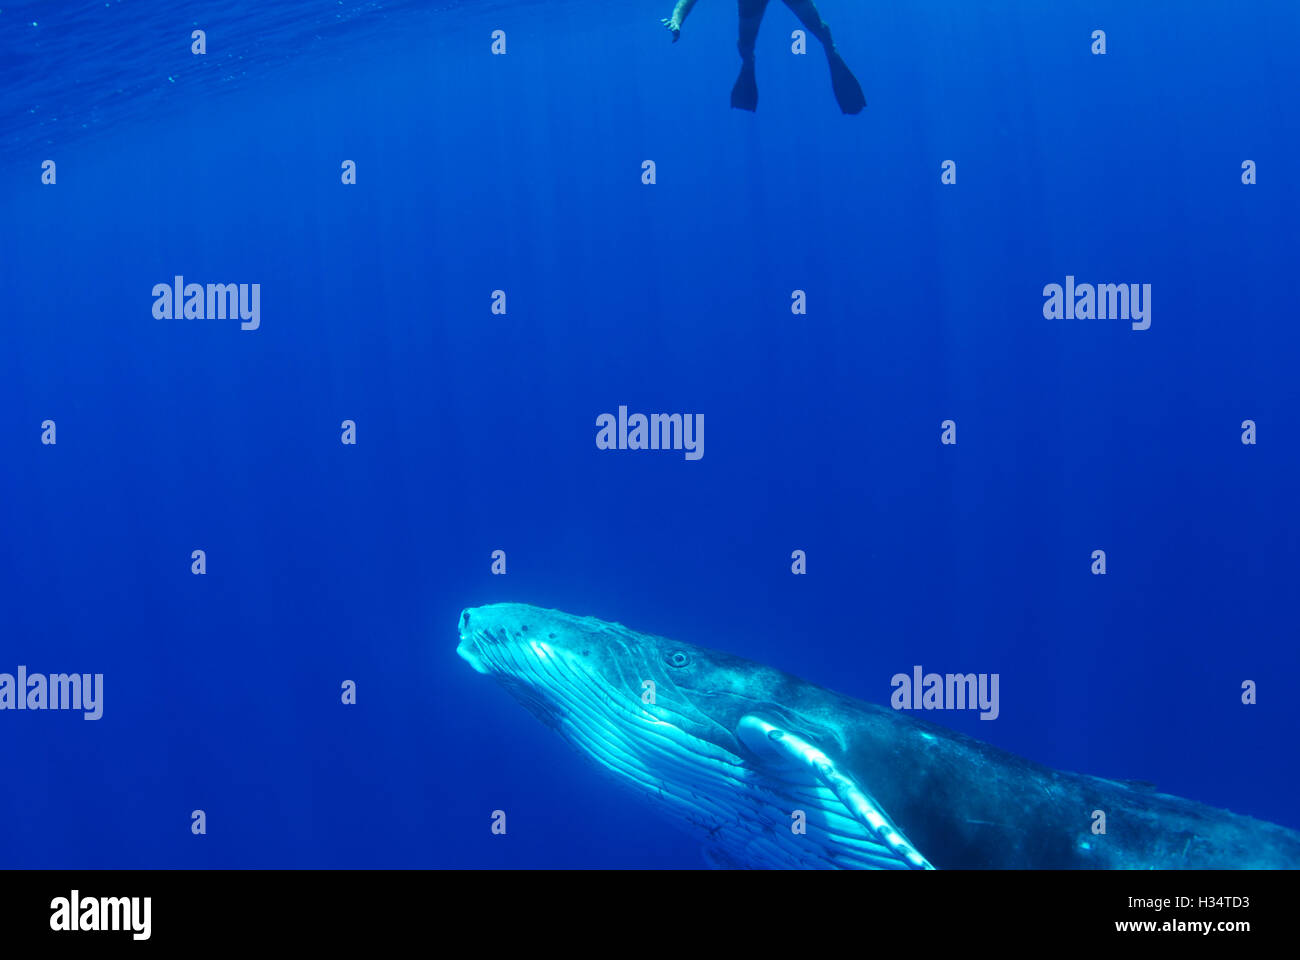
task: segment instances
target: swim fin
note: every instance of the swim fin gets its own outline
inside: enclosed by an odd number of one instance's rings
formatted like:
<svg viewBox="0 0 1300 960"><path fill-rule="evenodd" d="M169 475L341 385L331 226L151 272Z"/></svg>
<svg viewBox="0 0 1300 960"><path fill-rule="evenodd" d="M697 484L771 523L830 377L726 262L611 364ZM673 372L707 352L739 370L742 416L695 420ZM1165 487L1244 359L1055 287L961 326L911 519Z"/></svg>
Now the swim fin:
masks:
<svg viewBox="0 0 1300 960"><path fill-rule="evenodd" d="M856 114L862 111L866 104L865 96L859 83L839 53L832 49L827 54L834 94L842 112L846 114Z"/></svg>
<svg viewBox="0 0 1300 960"><path fill-rule="evenodd" d="M755 72L755 63L752 57L743 61L742 68L731 93L731 107L751 111L756 111L758 95Z"/></svg>

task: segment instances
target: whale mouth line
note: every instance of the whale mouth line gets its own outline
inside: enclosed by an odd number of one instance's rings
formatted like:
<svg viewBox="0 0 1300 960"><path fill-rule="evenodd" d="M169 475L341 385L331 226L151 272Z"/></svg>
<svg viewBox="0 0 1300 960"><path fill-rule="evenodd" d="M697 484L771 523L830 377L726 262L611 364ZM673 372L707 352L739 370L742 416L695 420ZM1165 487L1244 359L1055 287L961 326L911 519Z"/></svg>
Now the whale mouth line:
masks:
<svg viewBox="0 0 1300 960"><path fill-rule="evenodd" d="M678 748L694 739L681 730L671 717L642 704L640 696L625 689L626 676L615 682L563 648L504 627L462 630L456 652L478 672L489 676L538 719L580 744L587 753L592 752L591 740L634 754L646 723L657 732L657 737L677 741Z"/></svg>
<svg viewBox="0 0 1300 960"><path fill-rule="evenodd" d="M490 674L489 669L478 652L471 637L462 634L455 653L468 662L477 673L484 674Z"/></svg>
<svg viewBox="0 0 1300 960"><path fill-rule="evenodd" d="M497 637L484 630L462 631L456 651L476 672L492 677L516 700L547 727L558 728L566 712L544 690L546 680L554 681L543 666L550 667L557 655L549 645L533 641L514 644L504 628Z"/></svg>
<svg viewBox="0 0 1300 960"><path fill-rule="evenodd" d="M477 671L484 674L522 676L528 673L543 673L537 669L539 664L550 666L562 656L548 642L511 636L508 630L503 628L494 635L490 630L473 630L467 633L462 632L456 652Z"/></svg>

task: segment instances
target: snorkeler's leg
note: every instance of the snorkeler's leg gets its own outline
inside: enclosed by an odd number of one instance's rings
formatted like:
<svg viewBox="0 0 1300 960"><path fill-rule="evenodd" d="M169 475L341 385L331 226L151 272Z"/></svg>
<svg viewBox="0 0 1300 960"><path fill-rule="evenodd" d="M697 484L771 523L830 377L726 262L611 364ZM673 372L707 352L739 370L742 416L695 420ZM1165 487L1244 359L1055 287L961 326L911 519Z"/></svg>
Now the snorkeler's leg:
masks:
<svg viewBox="0 0 1300 960"><path fill-rule="evenodd" d="M783 0L801 22L828 50L833 48L830 30L827 24L822 20L813 0Z"/></svg>
<svg viewBox="0 0 1300 960"><path fill-rule="evenodd" d="M731 95L731 105L736 108L752 111L756 110L758 95L755 74L754 49L759 26L769 0L739 0L739 26L738 49L742 57L742 66Z"/></svg>
<svg viewBox="0 0 1300 960"><path fill-rule="evenodd" d="M842 112L855 115L865 107L865 97L857 80L834 46L829 26L822 20L813 0L783 0L809 31L823 44L828 60L834 93Z"/></svg>
<svg viewBox="0 0 1300 960"><path fill-rule="evenodd" d="M763 16L769 0L739 0L738 4L739 20L739 36L738 47L743 59L749 59L753 57L756 38Z"/></svg>

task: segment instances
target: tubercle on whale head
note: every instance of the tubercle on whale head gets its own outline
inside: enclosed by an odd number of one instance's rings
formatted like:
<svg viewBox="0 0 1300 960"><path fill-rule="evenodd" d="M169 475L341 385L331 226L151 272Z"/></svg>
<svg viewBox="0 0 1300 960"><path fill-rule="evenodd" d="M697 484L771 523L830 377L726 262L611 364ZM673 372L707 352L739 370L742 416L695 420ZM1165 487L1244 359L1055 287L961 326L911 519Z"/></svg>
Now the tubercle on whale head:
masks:
<svg viewBox="0 0 1300 960"><path fill-rule="evenodd" d="M520 680L568 682L581 675L601 677L605 684L641 695L641 679L659 679L651 668L656 657L652 638L604 621L518 603L501 603L467 608L460 613L458 654L480 672ZM689 654L677 653L678 662L691 660Z"/></svg>
<svg viewBox="0 0 1300 960"><path fill-rule="evenodd" d="M625 680L639 692L643 680L670 682L689 676L717 654L696 646L630 630L619 624L518 603L501 603L463 609L459 622L460 641L458 653L483 673L510 669L505 655L512 651L530 651L539 657L578 658L605 674L610 681Z"/></svg>
<svg viewBox="0 0 1300 960"><path fill-rule="evenodd" d="M590 647L566 621L579 621L567 615L522 604L501 603L464 609L460 614L457 653L479 672L500 677L518 673L521 667L540 660L586 657L591 653Z"/></svg>

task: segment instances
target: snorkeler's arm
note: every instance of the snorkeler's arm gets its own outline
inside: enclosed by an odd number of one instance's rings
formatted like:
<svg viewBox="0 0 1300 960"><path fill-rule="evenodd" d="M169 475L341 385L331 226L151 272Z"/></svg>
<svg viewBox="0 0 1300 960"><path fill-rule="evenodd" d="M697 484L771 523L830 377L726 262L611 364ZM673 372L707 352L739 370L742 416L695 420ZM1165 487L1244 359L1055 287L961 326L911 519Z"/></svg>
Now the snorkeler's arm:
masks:
<svg viewBox="0 0 1300 960"><path fill-rule="evenodd" d="M660 20L673 33L673 42L678 42L681 26L698 0L677 0L671 17Z"/></svg>

